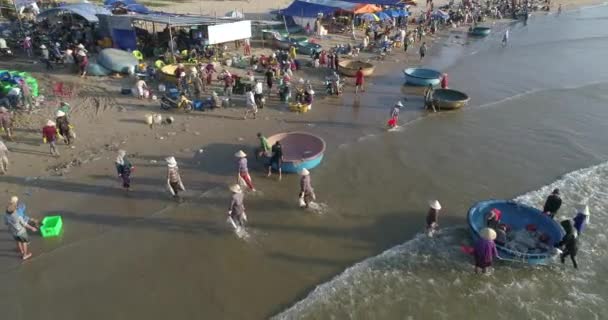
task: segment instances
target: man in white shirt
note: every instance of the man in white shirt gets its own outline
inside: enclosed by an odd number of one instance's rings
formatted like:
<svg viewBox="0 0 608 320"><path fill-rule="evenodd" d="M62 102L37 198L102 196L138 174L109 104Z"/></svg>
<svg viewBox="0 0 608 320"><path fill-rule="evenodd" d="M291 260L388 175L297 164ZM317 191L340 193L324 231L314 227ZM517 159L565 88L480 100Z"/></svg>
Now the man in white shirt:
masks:
<svg viewBox="0 0 608 320"><path fill-rule="evenodd" d="M261 80L257 80L255 85L254 88L254 100L256 104L259 108L263 108L264 106L262 99L263 101L263 84Z"/></svg>
<svg viewBox="0 0 608 320"><path fill-rule="evenodd" d="M247 109L244 116L244 119L247 119L247 117L251 112L253 115L253 119L256 119L256 117L258 110L255 100L254 94L251 89L252 88L248 88L246 94L245 92L246 101L246 105Z"/></svg>

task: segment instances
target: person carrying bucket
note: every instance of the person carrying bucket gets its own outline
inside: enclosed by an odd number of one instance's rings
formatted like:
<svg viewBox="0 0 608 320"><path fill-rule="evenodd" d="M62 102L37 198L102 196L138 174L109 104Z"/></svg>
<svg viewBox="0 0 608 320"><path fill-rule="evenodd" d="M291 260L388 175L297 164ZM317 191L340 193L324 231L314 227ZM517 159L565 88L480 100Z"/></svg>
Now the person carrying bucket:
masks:
<svg viewBox="0 0 608 320"><path fill-rule="evenodd" d="M398 101L392 108L390 114L390 118L387 123L387 125L391 128L393 128L397 126L398 119L400 110L403 106L402 102L400 101Z"/></svg>
<svg viewBox="0 0 608 320"><path fill-rule="evenodd" d="M475 262L475 273L479 273L479 271L486 274L486 269L492 266L493 260L496 257L498 257L498 253L494 241L497 236L496 232L490 228L484 228L479 231L480 237L475 244L473 254Z"/></svg>
<svg viewBox="0 0 608 320"><path fill-rule="evenodd" d="M231 202L229 207L228 216L228 220L231 225L237 230L245 227L245 222L247 221L247 217L245 212L244 201L244 195L241 188L238 184L234 184L229 187L229 189L232 193Z"/></svg>
<svg viewBox="0 0 608 320"><path fill-rule="evenodd" d="M310 172L305 168L299 171L299 175L301 176L300 183L299 204L301 208L308 208L311 202L317 198L312 187L311 182Z"/></svg>

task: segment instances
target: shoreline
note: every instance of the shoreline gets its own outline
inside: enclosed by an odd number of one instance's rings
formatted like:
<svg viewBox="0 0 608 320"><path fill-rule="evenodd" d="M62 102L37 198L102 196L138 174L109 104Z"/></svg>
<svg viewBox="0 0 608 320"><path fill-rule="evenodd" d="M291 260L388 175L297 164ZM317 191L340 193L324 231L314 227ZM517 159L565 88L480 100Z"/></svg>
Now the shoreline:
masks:
<svg viewBox="0 0 608 320"><path fill-rule="evenodd" d="M115 112L91 118L90 129L102 132L102 138L89 143L100 153L90 152L90 159L98 159L73 168L66 176L30 180L6 177L1 179L6 198L17 192L33 212L66 212L70 225L60 242L34 240L32 248L36 257L25 266L32 275L21 275L23 282L17 284L25 290L30 286L37 287L35 280L40 275L49 275L73 256L99 263L98 267L120 274L121 261L139 269L154 261L145 255L154 256L152 249L171 250L171 243L187 245L187 250L217 261L199 261L192 264L207 269L202 271L181 264L188 256L182 253L167 253L165 263L178 284L185 284L192 280L207 288L188 293L208 297L210 306L215 303L222 305L209 313L209 317L224 318L250 316L254 318L274 315L304 297L318 284L332 278L359 257L370 252L374 255L417 233L419 218L417 207L410 212L393 215L370 228L363 228L369 235L361 246L335 255L357 237L354 230L366 223L348 221L343 217L289 217L290 222L278 212L254 215L252 226L261 225L265 250L283 259L278 262L260 262L265 255L254 245L242 245L225 226L222 220L226 200L225 185L232 180L232 154L234 149L254 145L258 125L267 130L311 130L310 123L326 135L340 131L332 140L340 143L354 143L356 139L344 140L354 131L347 127L321 126L315 123L329 122L341 108L331 109L338 104L334 97L315 102L312 112L305 115L291 114L275 106L263 109L255 125L247 127L252 122L236 120L244 110L240 107L207 114L176 115L176 125L149 132L141 120L148 109L158 110L156 103L141 107L135 99L119 99L128 112ZM248 282L253 293L259 287L269 294L265 297L250 296L253 312L226 309L230 304L221 299L231 298L232 290L240 290L238 281L226 280L227 284L213 278L213 274L191 276L197 272L210 273L216 272L237 273L240 267L258 271L257 262L270 271L262 271L258 279L234 279ZM185 187L196 192L184 205L168 204L163 188L164 156L174 152L184 176L191 177ZM115 146L125 146L138 168L133 178L135 189L132 195L126 197L114 177L112 163ZM296 179L290 175L279 184L265 181L256 169L254 181L263 181L263 199L252 197L251 208L260 207L258 202L273 201L279 210L290 212L291 200L268 199L268 195L283 188L296 188ZM19 175L57 165L55 160L28 168L26 163L38 163L38 154L23 156L12 168ZM138 294L145 295L148 281L155 280L161 282L154 287L165 290L170 279L153 279L154 272L142 272L141 279L135 279L133 285L142 285L142 289L132 289ZM106 265L93 255L93 250L108 251L103 245L117 245L118 258L111 258L117 266ZM102 288L104 279L89 279L83 275L74 274L74 278L81 278L81 285L64 275L64 280L83 290L87 284ZM317 257L288 257L284 251L305 252L308 245L312 248L327 246ZM318 231L320 239L305 245L297 238L303 227ZM86 300L72 315L66 313L66 318L85 315L86 307L97 310L92 301ZM288 270L292 262L314 266L310 272ZM134 242L140 252L127 248L120 248L121 240ZM120 129L115 132L104 131L112 121L120 122ZM329 231L349 233L348 239L336 239ZM147 244L139 239L151 237L156 248L144 248ZM22 265L10 257L0 259L13 267ZM51 271L36 265L41 260L55 266ZM133 254L142 255L144 262L135 262L130 259ZM160 317L157 308L149 306L152 318ZM450 223L458 223L461 219L456 216L444 218ZM199 145L204 147L203 157L194 156ZM1 274L5 280L9 280L10 271L4 268ZM36 134L23 132L33 143ZM47 151L33 145L28 151ZM263 279L278 279L272 284L266 284ZM370 132L378 134L383 130L373 127ZM81 248L85 240L92 248ZM384 67L389 70L393 62L389 61ZM190 242L201 244L204 250L198 248ZM270 315L260 309L273 309ZM83 262L76 261L77 266L86 267ZM281 243L266 243L267 238ZM338 100L350 100L350 94ZM277 306L270 308L259 307L270 304ZM137 227L142 224L154 231ZM214 287L228 286L214 292ZM23 195L28 192L34 194L31 198ZM76 122L77 130L85 126ZM327 238L334 239L334 243L326 243ZM38 302L44 295L34 296ZM247 265L234 266L237 261ZM269 229L277 234L268 236ZM229 255L241 255L242 260ZM128 309L122 302L118 307ZM207 210L200 216L201 207ZM76 155L82 147L77 145ZM195 290L189 283L186 288ZM434 45L444 45L439 40ZM303 288L301 283L311 283ZM70 270L75 266L63 266Z"/></svg>

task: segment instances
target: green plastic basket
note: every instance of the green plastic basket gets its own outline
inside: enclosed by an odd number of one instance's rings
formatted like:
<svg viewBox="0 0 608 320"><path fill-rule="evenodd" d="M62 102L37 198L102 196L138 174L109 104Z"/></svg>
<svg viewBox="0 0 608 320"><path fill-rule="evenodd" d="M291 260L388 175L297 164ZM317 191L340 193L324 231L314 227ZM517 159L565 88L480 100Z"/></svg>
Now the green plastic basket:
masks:
<svg viewBox="0 0 608 320"><path fill-rule="evenodd" d="M40 231L42 235L43 238L52 237L58 236L60 233L62 229L62 220L61 216L46 216L42 221L42 226L40 227Z"/></svg>

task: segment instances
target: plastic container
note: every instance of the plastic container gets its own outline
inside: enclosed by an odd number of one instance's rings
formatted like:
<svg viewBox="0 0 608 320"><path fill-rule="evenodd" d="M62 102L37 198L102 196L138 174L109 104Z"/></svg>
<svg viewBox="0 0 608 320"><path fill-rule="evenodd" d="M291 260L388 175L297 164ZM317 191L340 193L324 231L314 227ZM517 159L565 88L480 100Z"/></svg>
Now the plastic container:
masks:
<svg viewBox="0 0 608 320"><path fill-rule="evenodd" d="M52 237L58 236L62 229L62 225L63 225L61 216L47 216L42 220L42 224L40 228L40 231L43 238Z"/></svg>

